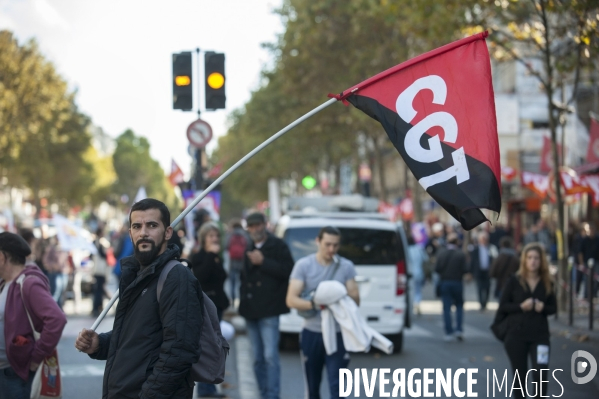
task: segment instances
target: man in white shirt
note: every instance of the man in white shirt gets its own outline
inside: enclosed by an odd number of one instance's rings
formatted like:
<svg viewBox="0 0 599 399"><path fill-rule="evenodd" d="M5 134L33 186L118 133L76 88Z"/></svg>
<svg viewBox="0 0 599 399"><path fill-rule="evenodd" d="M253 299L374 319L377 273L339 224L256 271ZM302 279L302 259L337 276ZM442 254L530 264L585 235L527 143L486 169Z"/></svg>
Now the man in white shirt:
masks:
<svg viewBox="0 0 599 399"><path fill-rule="evenodd" d="M356 272L352 262L336 255L340 245L341 233L336 227L328 226L321 229L316 240L318 248L317 253L302 258L297 261L291 274L286 300L287 306L302 311L316 310L312 317L305 318L300 337L300 343L306 387L310 399L320 398L319 391L323 367L326 366L331 398L339 398L339 369L348 367L349 361L349 355L345 349L339 328L336 322L337 352L327 356L322 335L320 309L318 309L312 300L302 298L302 292L313 292L320 282L327 280L337 280L345 285L349 296L359 305L359 290L355 280Z"/></svg>

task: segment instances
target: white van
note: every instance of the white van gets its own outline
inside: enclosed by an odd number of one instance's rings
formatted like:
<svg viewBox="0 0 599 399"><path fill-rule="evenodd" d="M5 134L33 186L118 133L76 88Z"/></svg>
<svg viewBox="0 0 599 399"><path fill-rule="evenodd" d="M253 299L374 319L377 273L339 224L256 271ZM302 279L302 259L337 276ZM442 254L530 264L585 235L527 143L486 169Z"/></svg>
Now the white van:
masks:
<svg viewBox="0 0 599 399"><path fill-rule="evenodd" d="M403 328L409 326L409 316L407 266L406 248L407 244L402 226L387 220L385 215L374 213L341 212L317 213L292 212L280 218L275 229L275 235L284 240L289 247L295 261L305 256L316 252L316 238L320 229L329 225L338 228L341 232L340 255L352 261L355 265L357 273L356 281L360 292L360 311L370 326L393 341L396 352L401 352L403 341ZM289 337L285 334L296 334L301 331L303 320L293 308L290 313L281 315L280 322L281 340L284 346Z"/></svg>

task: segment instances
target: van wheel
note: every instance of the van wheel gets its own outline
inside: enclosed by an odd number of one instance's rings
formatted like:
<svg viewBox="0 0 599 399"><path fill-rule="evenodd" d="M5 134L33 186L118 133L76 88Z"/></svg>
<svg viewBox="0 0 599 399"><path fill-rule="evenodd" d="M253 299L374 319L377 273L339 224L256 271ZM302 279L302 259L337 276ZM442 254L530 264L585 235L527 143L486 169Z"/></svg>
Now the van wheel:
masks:
<svg viewBox="0 0 599 399"><path fill-rule="evenodd" d="M279 349L283 351L295 351L299 350L299 338L298 334L286 333L280 333Z"/></svg>
<svg viewBox="0 0 599 399"><path fill-rule="evenodd" d="M401 353L403 348L403 331L399 333L391 335L388 337L392 342L394 344L394 348L393 353Z"/></svg>

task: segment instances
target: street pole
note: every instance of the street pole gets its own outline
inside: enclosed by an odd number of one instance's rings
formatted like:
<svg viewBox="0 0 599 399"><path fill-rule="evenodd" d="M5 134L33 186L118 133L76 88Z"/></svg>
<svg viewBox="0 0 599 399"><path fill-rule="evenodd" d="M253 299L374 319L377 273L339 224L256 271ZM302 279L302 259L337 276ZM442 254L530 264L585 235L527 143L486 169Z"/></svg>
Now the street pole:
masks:
<svg viewBox="0 0 599 399"><path fill-rule="evenodd" d="M201 148L197 148L195 157L196 165L194 176L195 189L199 191L203 190L203 179L202 160L203 152ZM201 114L200 106L201 92L201 87L200 83L201 79L200 56L200 48L196 48L197 74L197 94L196 101L198 120Z"/></svg>
<svg viewBox="0 0 599 399"><path fill-rule="evenodd" d="M192 209L216 187L227 177L242 165L267 146L296 126L338 101L336 98L332 98L294 121L266 140L236 163L226 171L210 185L207 189L202 191L200 195L171 223L171 227L175 228ZM91 330L95 331L112 306L119 296L119 290L117 289L109 303L104 309L93 324Z"/></svg>

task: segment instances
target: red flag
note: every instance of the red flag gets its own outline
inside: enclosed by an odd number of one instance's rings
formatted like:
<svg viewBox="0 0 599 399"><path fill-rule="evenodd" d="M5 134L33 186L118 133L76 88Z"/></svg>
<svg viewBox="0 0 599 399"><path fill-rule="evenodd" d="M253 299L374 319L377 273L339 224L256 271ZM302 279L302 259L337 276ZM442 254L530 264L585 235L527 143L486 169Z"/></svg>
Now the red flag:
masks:
<svg viewBox="0 0 599 399"><path fill-rule="evenodd" d="M588 185L586 179L580 177L572 170L570 174L566 171L560 171L560 178L562 186L564 190L565 195L574 195L584 193L593 193L593 191Z"/></svg>
<svg viewBox="0 0 599 399"><path fill-rule="evenodd" d="M419 182L433 198L468 230L488 220L479 208L486 208L499 213L501 207L500 162L490 60L485 41L485 32L452 43L419 56L387 70L335 96L339 100L347 101L381 123L396 148Z"/></svg>
<svg viewBox="0 0 599 399"><path fill-rule="evenodd" d="M590 122L591 120L590 127L590 140L588 149L587 154L587 160L586 158L587 163L599 162L599 122L592 117L591 116Z"/></svg>
<svg viewBox="0 0 599 399"><path fill-rule="evenodd" d="M184 181L184 175L181 169L180 168L172 158L171 165L171 172L169 176L169 180L170 182L173 186L177 186L177 184Z"/></svg>
<svg viewBox="0 0 599 399"><path fill-rule="evenodd" d="M206 173L207 177L214 178L218 177L221 174L224 164L223 162L219 162Z"/></svg>
<svg viewBox="0 0 599 399"><path fill-rule="evenodd" d="M502 179L506 181L510 181L514 179L518 174L516 170L516 169L506 166L502 166L501 169L501 175Z"/></svg>
<svg viewBox="0 0 599 399"><path fill-rule="evenodd" d="M540 172L547 173L552 171L554 162L553 161L552 144L550 138L546 136L543 136L543 144L541 154ZM561 145L558 143L557 148L558 156L561 160L562 149Z"/></svg>
<svg viewBox="0 0 599 399"><path fill-rule="evenodd" d="M593 204L595 206L599 205L599 175L585 175L587 176L583 176L586 185L590 188L592 192Z"/></svg>
<svg viewBox="0 0 599 399"><path fill-rule="evenodd" d="M404 199L397 205L399 213L404 221L409 221L413 220L414 216L414 211L412 199L408 197Z"/></svg>
<svg viewBox="0 0 599 399"><path fill-rule="evenodd" d="M521 172L521 185L531 190L541 198L545 198L547 194L549 187L549 176L543 175L527 172Z"/></svg>

